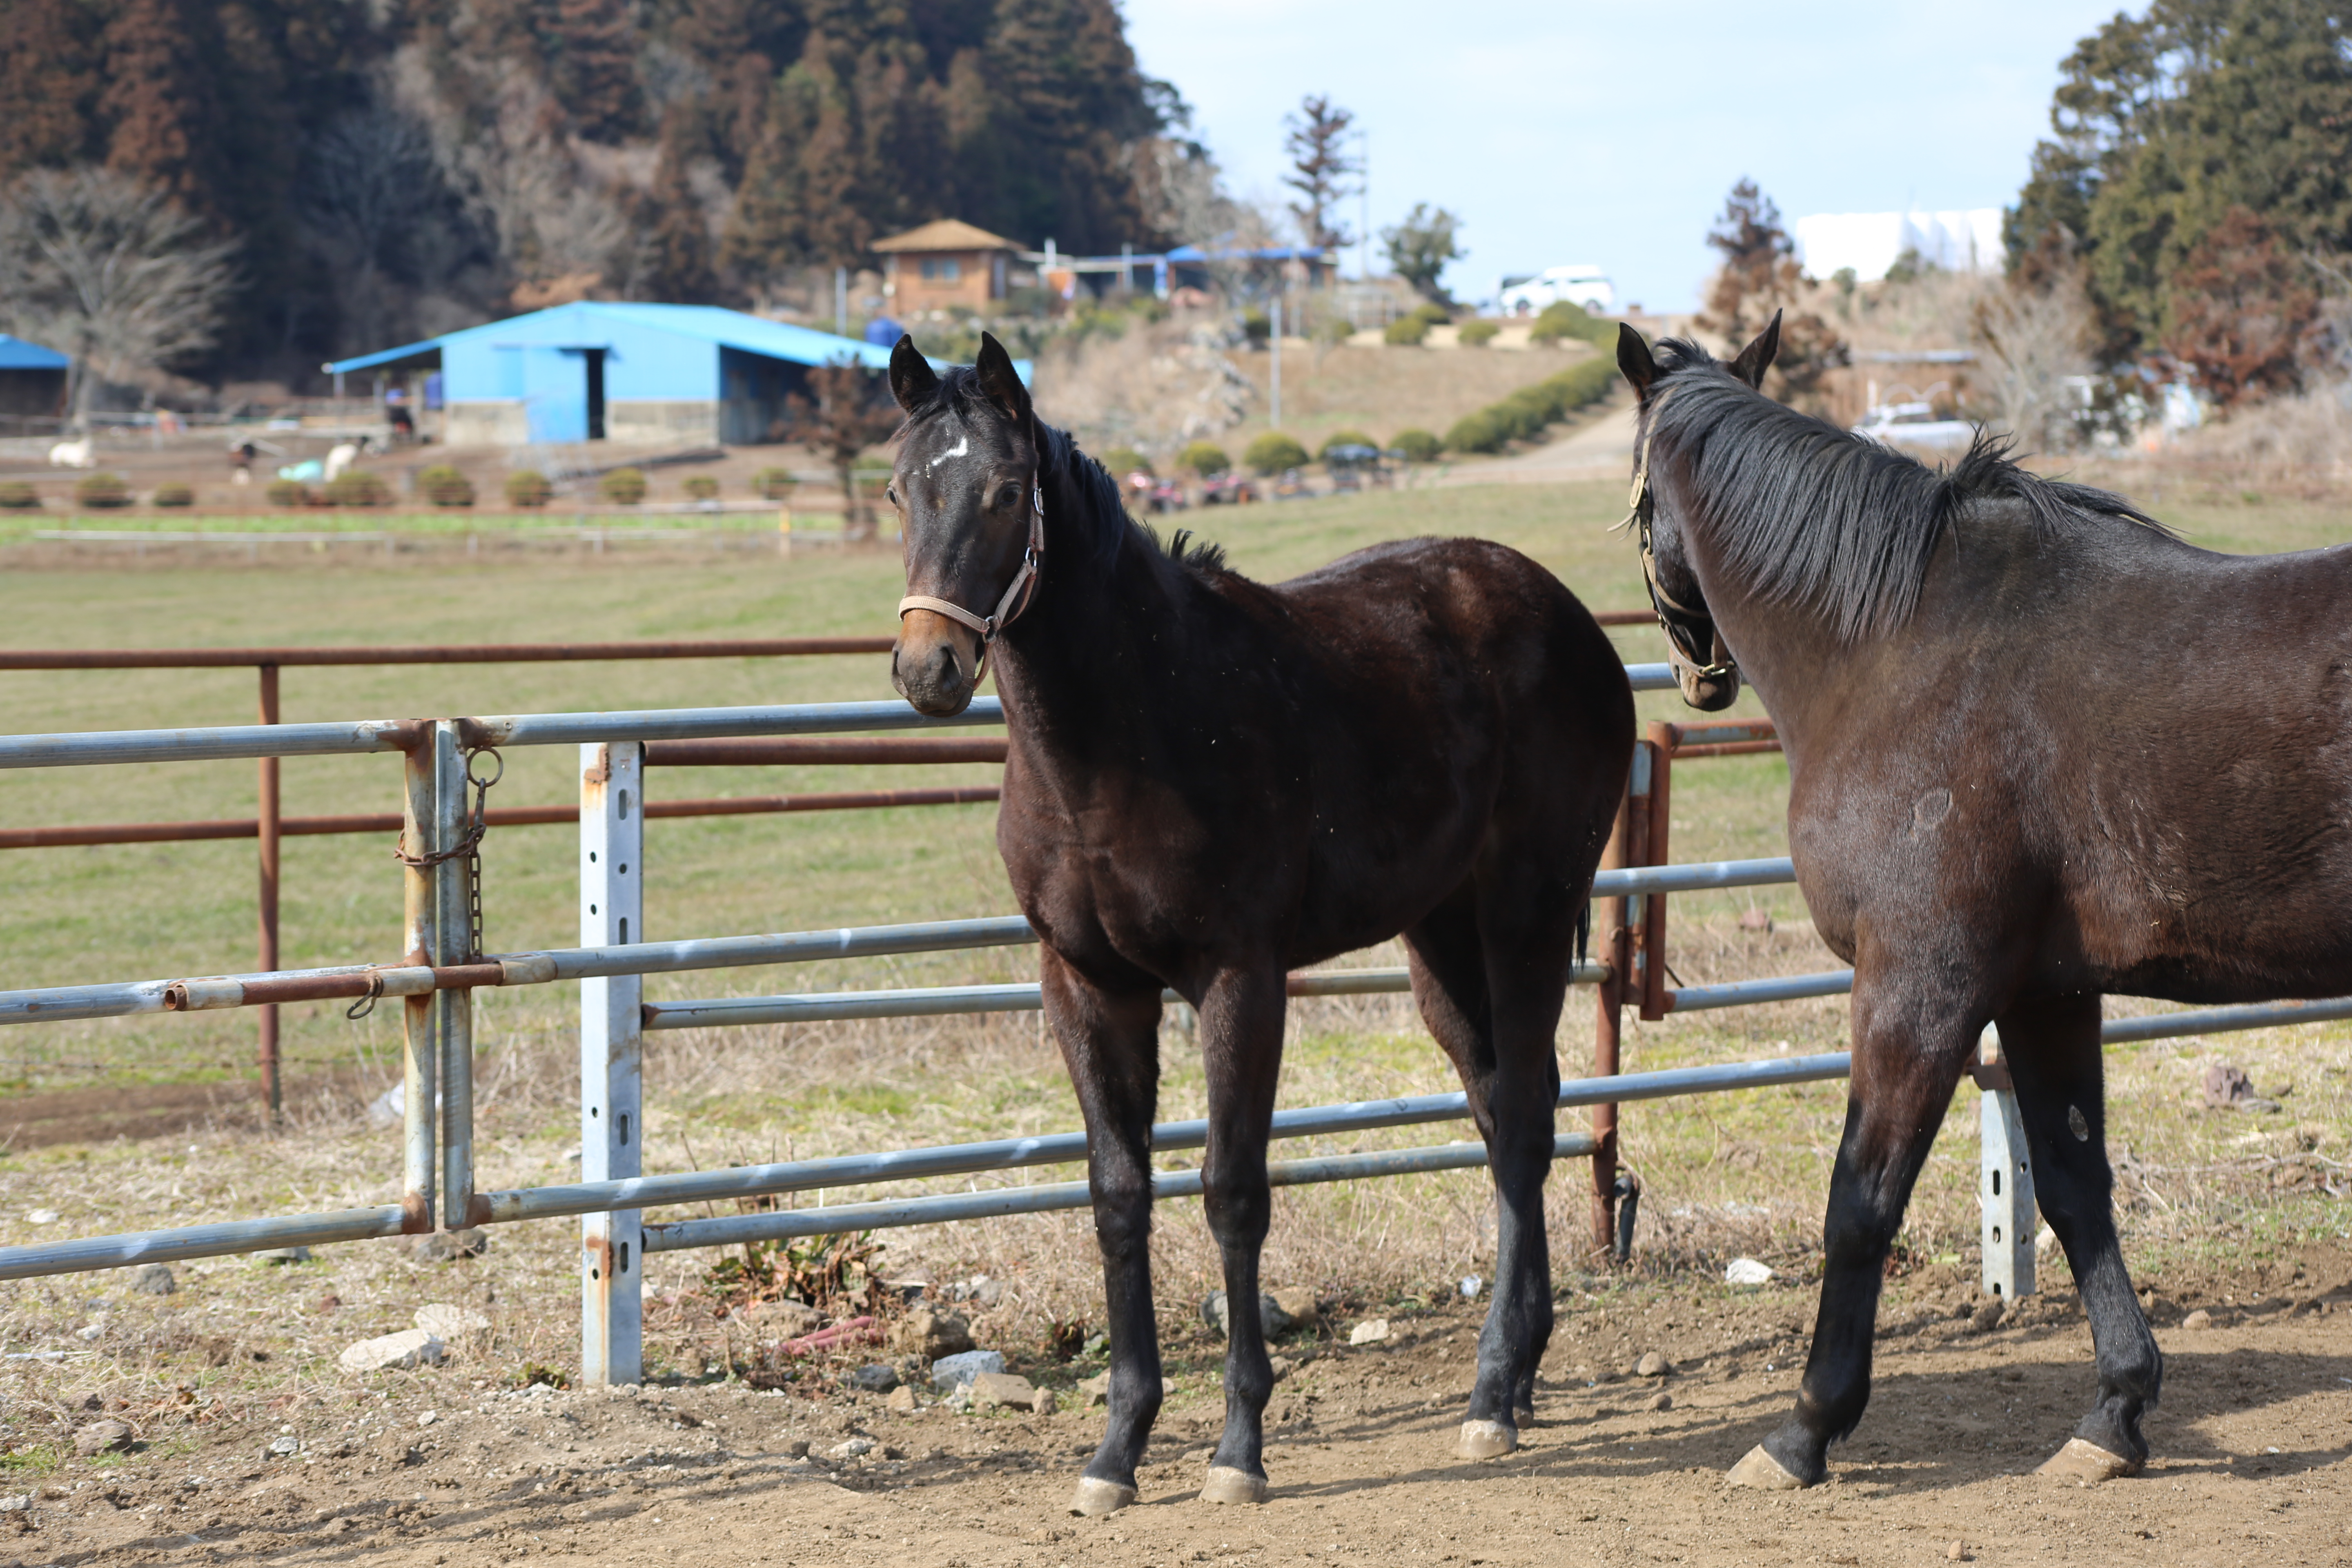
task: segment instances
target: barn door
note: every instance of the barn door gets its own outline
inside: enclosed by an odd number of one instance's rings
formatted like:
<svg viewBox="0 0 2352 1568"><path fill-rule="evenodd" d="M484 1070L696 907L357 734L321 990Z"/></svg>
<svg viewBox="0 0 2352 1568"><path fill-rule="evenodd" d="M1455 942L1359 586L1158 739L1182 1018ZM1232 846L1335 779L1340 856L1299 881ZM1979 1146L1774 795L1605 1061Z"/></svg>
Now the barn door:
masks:
<svg viewBox="0 0 2352 1568"><path fill-rule="evenodd" d="M583 350L528 344L522 351L529 439L533 443L576 443L588 439L589 393L587 362Z"/></svg>

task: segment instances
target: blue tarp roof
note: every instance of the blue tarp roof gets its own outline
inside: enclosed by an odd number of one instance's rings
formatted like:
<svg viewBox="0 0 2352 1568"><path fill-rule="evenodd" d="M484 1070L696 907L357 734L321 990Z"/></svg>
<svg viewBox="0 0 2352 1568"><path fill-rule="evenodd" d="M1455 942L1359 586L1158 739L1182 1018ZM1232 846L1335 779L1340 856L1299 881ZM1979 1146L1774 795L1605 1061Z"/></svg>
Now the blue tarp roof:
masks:
<svg viewBox="0 0 2352 1568"><path fill-rule="evenodd" d="M71 363L68 356L42 345L0 333L0 370L68 370Z"/></svg>
<svg viewBox="0 0 2352 1568"><path fill-rule="evenodd" d="M873 368L887 368L891 349L718 307L634 302L582 301L462 330L409 344L326 364L330 374L367 369L420 357L456 341L516 332L520 323L537 323L543 318L564 316L569 323L601 317L803 365L819 365L851 359Z"/></svg>

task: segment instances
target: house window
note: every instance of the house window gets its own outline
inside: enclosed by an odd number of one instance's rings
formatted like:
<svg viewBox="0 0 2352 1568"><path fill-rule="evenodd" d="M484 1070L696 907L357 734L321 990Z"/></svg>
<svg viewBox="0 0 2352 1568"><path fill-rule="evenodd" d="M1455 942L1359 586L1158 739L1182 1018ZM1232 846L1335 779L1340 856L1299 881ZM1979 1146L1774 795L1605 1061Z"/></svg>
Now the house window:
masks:
<svg viewBox="0 0 2352 1568"><path fill-rule="evenodd" d="M961 278L961 262L956 258L925 258L920 262L920 276L927 282L955 283Z"/></svg>

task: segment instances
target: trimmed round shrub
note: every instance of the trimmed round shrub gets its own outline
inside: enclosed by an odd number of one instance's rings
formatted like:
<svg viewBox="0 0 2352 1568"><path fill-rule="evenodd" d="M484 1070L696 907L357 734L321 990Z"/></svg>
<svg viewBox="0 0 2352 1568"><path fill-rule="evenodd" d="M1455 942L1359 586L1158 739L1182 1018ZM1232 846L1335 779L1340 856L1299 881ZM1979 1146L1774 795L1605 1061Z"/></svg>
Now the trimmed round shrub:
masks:
<svg viewBox="0 0 2352 1568"><path fill-rule="evenodd" d="M616 469L602 476L598 482L599 494L606 501L625 505L634 505L643 500L647 491L647 482L641 469L632 467Z"/></svg>
<svg viewBox="0 0 2352 1568"><path fill-rule="evenodd" d="M1418 346L1425 341L1431 323L1417 312L1398 319L1389 323L1383 332L1383 342L1390 346Z"/></svg>
<svg viewBox="0 0 2352 1568"><path fill-rule="evenodd" d="M1316 326L1311 335L1314 341L1328 346L1337 346L1346 343L1353 335L1356 330L1353 322L1344 316L1335 315L1328 317Z"/></svg>
<svg viewBox="0 0 2352 1568"><path fill-rule="evenodd" d="M158 486L151 497L152 504L160 508L181 508L192 506L196 499L193 487L183 481L169 481Z"/></svg>
<svg viewBox="0 0 2352 1568"><path fill-rule="evenodd" d="M1316 454L1318 460L1329 462L1336 448L1347 447L1361 447L1378 449L1380 444L1367 434L1350 429L1343 429L1329 436L1322 443Z"/></svg>
<svg viewBox="0 0 2352 1568"><path fill-rule="evenodd" d="M425 468L418 475L418 488L430 503L437 507L467 507L473 505L476 498L474 487L460 470L450 465L436 465Z"/></svg>
<svg viewBox="0 0 2352 1568"><path fill-rule="evenodd" d="M690 499L698 500L712 500L718 498L720 489L719 482L716 477L709 475L694 475L687 478L683 482L684 492Z"/></svg>
<svg viewBox="0 0 2352 1568"><path fill-rule="evenodd" d="M380 474L371 470L352 468L341 473L325 487L325 497L331 504L347 507L378 507L389 504L393 498L391 488Z"/></svg>
<svg viewBox="0 0 2352 1568"><path fill-rule="evenodd" d="M1496 337L1500 330L1499 323L1489 320L1475 320L1463 324L1458 334L1458 342L1464 348L1475 348L1486 346Z"/></svg>
<svg viewBox="0 0 2352 1568"><path fill-rule="evenodd" d="M276 479L266 487L265 495L269 503L276 506L297 509L308 506L311 498L308 487L299 481L286 479Z"/></svg>
<svg viewBox="0 0 2352 1568"><path fill-rule="evenodd" d="M1101 456L1100 460L1103 466L1113 474L1123 478L1130 473L1140 472L1150 476L1154 471L1151 461L1139 451L1129 447L1121 447L1108 450Z"/></svg>
<svg viewBox="0 0 2352 1568"><path fill-rule="evenodd" d="M78 505L97 509L121 508L131 504L132 497L130 488L121 476L110 472L96 472L82 478L75 486L75 498Z"/></svg>
<svg viewBox="0 0 2352 1568"><path fill-rule="evenodd" d="M1265 477L1304 466L1311 460L1307 450L1294 438L1281 432L1268 431L1254 439L1244 452L1244 462L1256 474Z"/></svg>
<svg viewBox="0 0 2352 1568"><path fill-rule="evenodd" d="M1201 440L1188 444L1179 455L1178 467L1205 479L1213 479L1229 472L1232 467L1231 458L1224 449L1213 442Z"/></svg>
<svg viewBox="0 0 2352 1568"><path fill-rule="evenodd" d="M509 504L517 508L534 509L545 506L552 496L552 487L546 476L536 470L516 470L509 473L504 481L504 494Z"/></svg>
<svg viewBox="0 0 2352 1568"><path fill-rule="evenodd" d="M1242 317L1242 326L1245 340L1251 347L1262 347L1267 343L1271 335L1271 319L1265 310L1255 308L1244 310Z"/></svg>
<svg viewBox="0 0 2352 1568"><path fill-rule="evenodd" d="M1433 326L1447 324L1452 321L1452 312L1447 308L1433 301L1424 301L1415 307L1412 314L1426 321Z"/></svg>
<svg viewBox="0 0 2352 1568"><path fill-rule="evenodd" d="M1389 451L1410 462L1429 462L1438 460L1444 449L1444 444L1433 433L1417 428L1410 428L1397 433L1389 443Z"/></svg>
<svg viewBox="0 0 2352 1568"><path fill-rule="evenodd" d="M788 498L798 481L792 470L780 467L768 467L752 475L751 485L756 493L763 499L780 501Z"/></svg>
<svg viewBox="0 0 2352 1568"><path fill-rule="evenodd" d="M1530 342L1554 344L1570 337L1601 345L1614 335L1614 323L1592 315L1573 301L1557 301L1545 309L1537 318L1530 332Z"/></svg>
<svg viewBox="0 0 2352 1568"><path fill-rule="evenodd" d="M0 482L0 509L14 510L25 510L37 508L41 503L39 494L31 484L21 481Z"/></svg>

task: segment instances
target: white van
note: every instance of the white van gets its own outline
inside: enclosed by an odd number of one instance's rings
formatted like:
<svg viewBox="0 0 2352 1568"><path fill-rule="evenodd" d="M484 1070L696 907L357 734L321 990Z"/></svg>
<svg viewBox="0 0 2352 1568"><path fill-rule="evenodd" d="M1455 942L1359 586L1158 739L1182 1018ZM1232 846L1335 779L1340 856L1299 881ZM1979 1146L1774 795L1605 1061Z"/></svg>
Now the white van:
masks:
<svg viewBox="0 0 2352 1568"><path fill-rule="evenodd" d="M1552 267L1534 275L1508 276L1499 280L1496 310L1503 316L1534 316L1551 304L1564 300L1573 302L1596 314L1608 312L1614 308L1614 286L1601 268L1588 264Z"/></svg>

